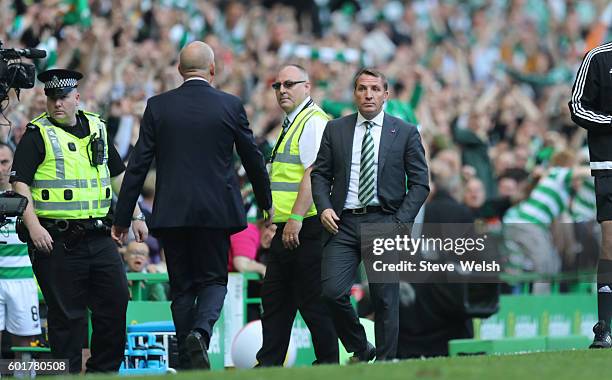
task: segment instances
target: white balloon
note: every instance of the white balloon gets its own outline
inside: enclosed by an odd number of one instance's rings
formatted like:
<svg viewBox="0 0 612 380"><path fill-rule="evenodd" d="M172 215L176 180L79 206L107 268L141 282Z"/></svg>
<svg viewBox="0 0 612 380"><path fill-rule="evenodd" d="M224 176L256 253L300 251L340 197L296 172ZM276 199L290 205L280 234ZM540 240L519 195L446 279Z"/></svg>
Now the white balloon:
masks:
<svg viewBox="0 0 612 380"><path fill-rule="evenodd" d="M249 323L242 328L236 335L233 340L231 349L232 359L236 368L253 368L257 363L256 355L262 345L263 340L262 329L262 325L260 319ZM290 367L294 365L297 355L297 347L291 338L284 363L284 367Z"/></svg>

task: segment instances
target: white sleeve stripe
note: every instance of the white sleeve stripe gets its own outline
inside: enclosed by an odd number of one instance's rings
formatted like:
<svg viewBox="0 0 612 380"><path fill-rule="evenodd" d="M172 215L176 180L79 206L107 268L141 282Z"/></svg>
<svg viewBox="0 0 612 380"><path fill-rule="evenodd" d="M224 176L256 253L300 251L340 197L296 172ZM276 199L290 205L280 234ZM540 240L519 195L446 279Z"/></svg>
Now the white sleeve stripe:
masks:
<svg viewBox="0 0 612 380"><path fill-rule="evenodd" d="M598 162L590 162L590 168L594 170L603 170L612 169L612 161L600 161Z"/></svg>
<svg viewBox="0 0 612 380"><path fill-rule="evenodd" d="M612 117L603 116L592 111L586 110L583 108L580 100L583 94L585 84L591 59L598 53L604 52L612 50L609 43L591 50L588 54L580 68L576 84L572 98L572 104L576 115L597 123L609 124L612 120Z"/></svg>
<svg viewBox="0 0 612 380"><path fill-rule="evenodd" d="M604 124L610 124L612 121L612 117L602 116L592 111L586 110L583 108L580 100L582 96L591 59L597 54L603 52L612 51L612 43L608 43L593 49L587 54L579 70L575 88L572 97L572 107L576 115L592 122Z"/></svg>
<svg viewBox="0 0 612 380"><path fill-rule="evenodd" d="M572 104L576 115L590 121L604 124L608 124L612 121L612 117L608 117L600 115L592 111L583 108L580 100L583 94L585 84L591 59L598 53L612 50L612 49L606 49L606 45L603 45L590 51L585 59L579 71L576 88L572 98Z"/></svg>
<svg viewBox="0 0 612 380"><path fill-rule="evenodd" d="M597 54L601 52L609 51L611 44L605 44L595 48L590 51L585 58L580 68L576 82L576 86L572 98L572 104L574 108L575 114L591 121L601 123L611 123L612 118L603 116L591 111L586 110L583 108L580 100L582 96L591 59Z"/></svg>

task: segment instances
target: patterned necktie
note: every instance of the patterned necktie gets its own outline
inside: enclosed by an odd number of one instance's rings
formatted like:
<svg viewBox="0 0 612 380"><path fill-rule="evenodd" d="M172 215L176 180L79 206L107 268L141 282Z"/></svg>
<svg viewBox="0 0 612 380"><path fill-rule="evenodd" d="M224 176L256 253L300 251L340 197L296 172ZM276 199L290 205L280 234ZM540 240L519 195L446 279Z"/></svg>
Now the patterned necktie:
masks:
<svg viewBox="0 0 612 380"><path fill-rule="evenodd" d="M358 198L363 206L367 206L373 199L375 195L375 173L374 156L375 152L374 147L374 141L371 133L372 123L367 120L364 124L366 130L362 141L360 166L359 185Z"/></svg>
<svg viewBox="0 0 612 380"><path fill-rule="evenodd" d="M286 118L285 116L282 126L283 131L287 129L289 126L290 122L287 116Z"/></svg>

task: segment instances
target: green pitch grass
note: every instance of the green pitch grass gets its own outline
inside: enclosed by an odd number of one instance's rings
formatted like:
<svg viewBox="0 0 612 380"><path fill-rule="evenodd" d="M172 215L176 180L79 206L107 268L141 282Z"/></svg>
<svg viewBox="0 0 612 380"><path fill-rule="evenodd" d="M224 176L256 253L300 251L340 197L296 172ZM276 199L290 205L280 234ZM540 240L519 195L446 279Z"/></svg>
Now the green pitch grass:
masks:
<svg viewBox="0 0 612 380"><path fill-rule="evenodd" d="M493 379L497 380L506 379L518 380L537 379L551 380L570 379L608 379L612 370L612 350L580 350L559 352L496 356L479 356L444 358L421 360L406 360L394 363L363 364L348 366L324 366L300 368L273 368L246 370L233 370L205 372L197 371L183 372L175 375L125 378L131 380L141 379L154 380L286 380L324 380L365 379L369 380L440 379ZM108 379L112 377L100 375L87 378L94 380ZM117 380L117 376L113 376L113 380Z"/></svg>

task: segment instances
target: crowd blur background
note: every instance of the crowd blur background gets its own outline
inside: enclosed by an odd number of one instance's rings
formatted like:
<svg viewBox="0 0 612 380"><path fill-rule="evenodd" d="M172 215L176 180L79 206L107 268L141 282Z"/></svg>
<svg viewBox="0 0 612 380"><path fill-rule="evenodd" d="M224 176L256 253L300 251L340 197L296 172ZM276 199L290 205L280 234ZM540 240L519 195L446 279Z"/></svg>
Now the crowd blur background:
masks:
<svg viewBox="0 0 612 380"><path fill-rule="evenodd" d="M392 0L198 1L176 0L0 0L0 39L6 47L35 47L47 50L47 59L36 61L37 71L57 67L77 70L85 74L79 86L81 108L101 114L107 121L109 131L120 154L127 159L138 137L139 122L148 98L182 84L177 69L177 53L188 41L205 40L216 53L215 87L241 97L247 110L251 126L264 154L268 154L279 132L283 115L270 86L281 63L300 63L308 70L313 85L312 98L334 118L356 111L352 104L352 76L361 66L373 66L388 75L391 95L385 110L419 126L432 172L432 200L445 194L491 229L499 228L507 209L529 196L539 179L547 175L554 153L571 152L568 166L589 164L584 132L571 121L567 104L575 74L586 51L608 39L612 8L607 0ZM12 93L5 120L1 120L0 140L17 145L29 120L45 111L45 97L40 84L35 89L22 91L19 102ZM554 220L562 232L554 234L556 249L564 264L557 271L575 269L585 245L579 239L557 239L568 236L563 225L576 222L593 223L595 213L587 195L581 205L587 209L578 220L570 203ZM164 270L163 255L155 240L146 247L130 246L125 255L138 255L142 259L125 261L128 270ZM263 230L255 223L233 249L239 257L244 248L255 261ZM142 205L150 211L154 194L154 169L143 190ZM570 190L574 204L583 182L575 181ZM243 192L246 208L253 202L246 180ZM257 209L250 208L250 221L257 221ZM249 267L263 274L266 267ZM245 175L237 164L238 175Z"/></svg>

